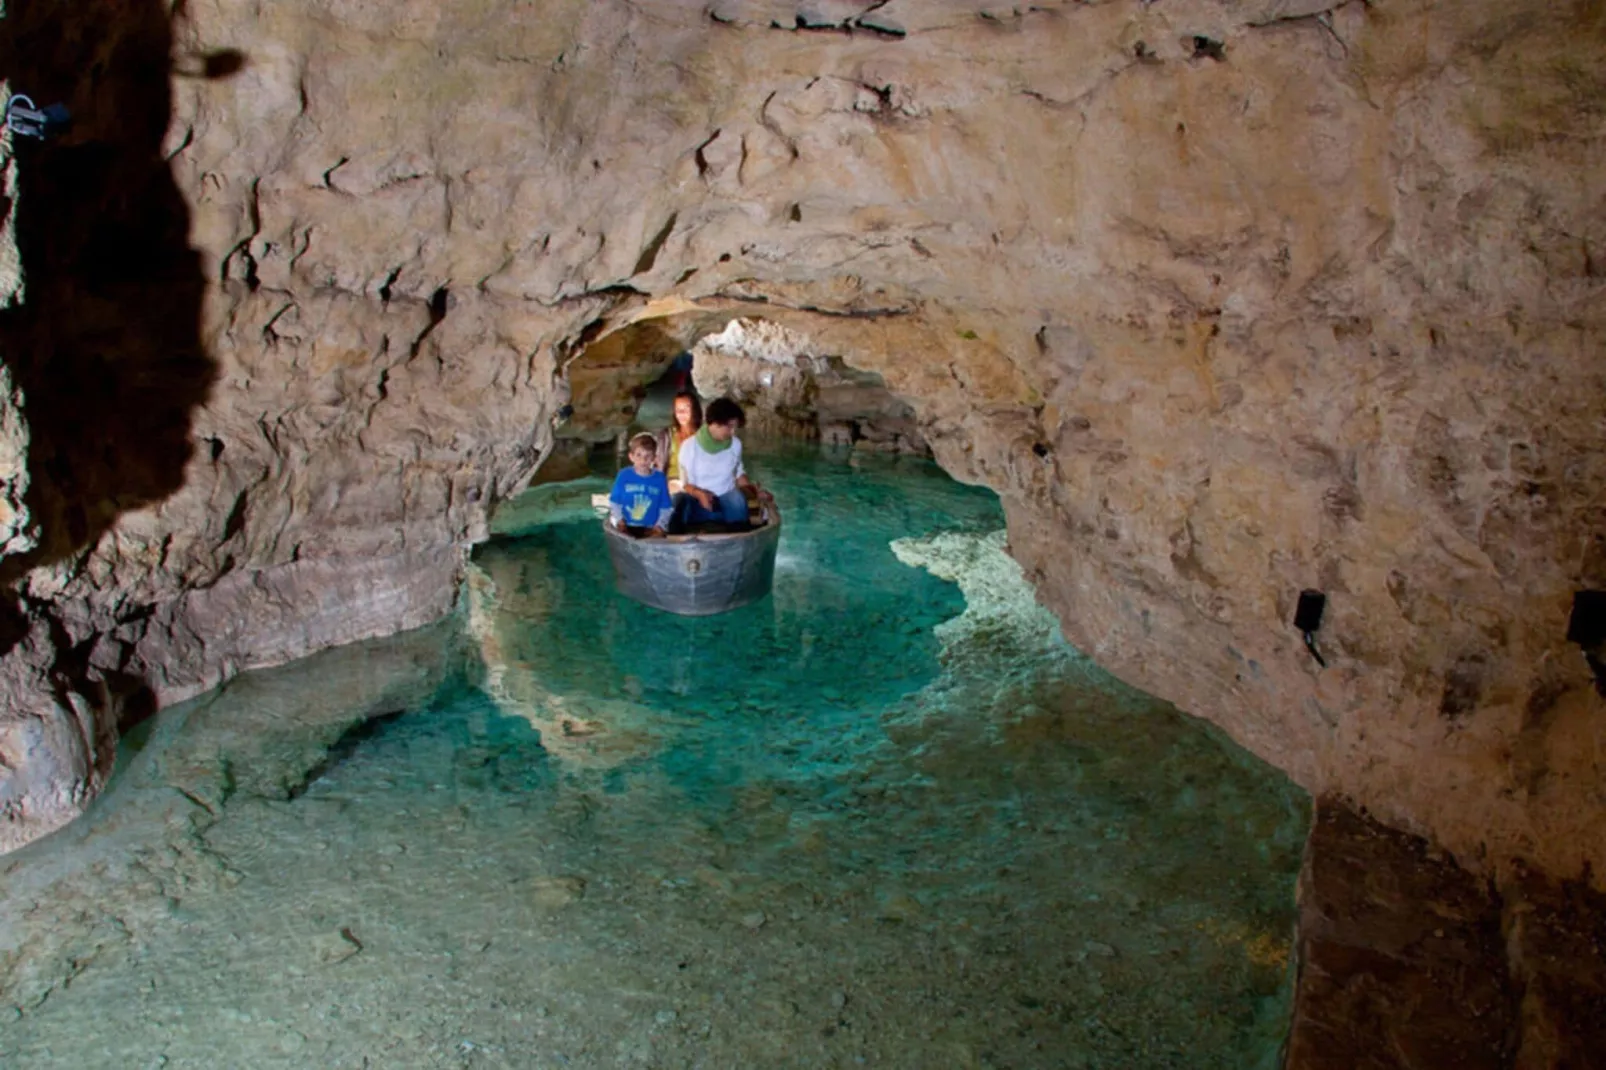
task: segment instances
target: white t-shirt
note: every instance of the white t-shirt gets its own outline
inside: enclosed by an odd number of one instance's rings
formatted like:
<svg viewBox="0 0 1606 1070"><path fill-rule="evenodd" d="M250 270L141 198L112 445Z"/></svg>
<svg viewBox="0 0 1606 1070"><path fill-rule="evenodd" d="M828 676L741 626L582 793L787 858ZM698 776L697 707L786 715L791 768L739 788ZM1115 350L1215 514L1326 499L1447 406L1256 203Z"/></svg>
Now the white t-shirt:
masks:
<svg viewBox="0 0 1606 1070"><path fill-rule="evenodd" d="M703 450L694 436L681 444L678 456L679 476L685 484L703 489L717 496L724 494L735 488L737 478L746 475L742 463L742 442L733 436L729 448L716 454L709 454Z"/></svg>

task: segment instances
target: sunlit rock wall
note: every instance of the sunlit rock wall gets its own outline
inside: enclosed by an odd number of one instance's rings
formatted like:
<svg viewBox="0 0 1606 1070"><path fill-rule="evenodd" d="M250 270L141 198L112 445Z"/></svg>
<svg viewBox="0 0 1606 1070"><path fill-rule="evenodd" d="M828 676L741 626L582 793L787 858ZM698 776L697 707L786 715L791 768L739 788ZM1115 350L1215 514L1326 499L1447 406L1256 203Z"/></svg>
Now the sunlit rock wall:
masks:
<svg viewBox="0 0 1606 1070"><path fill-rule="evenodd" d="M997 489L1009 508L1011 548L1076 643L1126 679L1217 723L1312 790L1345 793L1385 821L1430 833L1472 865L1528 855L1555 873L1606 872L1602 705L1564 631L1573 590L1606 584L1602 259L1606 241L1605 7L1596 0L1276 0L1005 4L974 0L780 3L572 0L538 3L194 0L176 9L125 3L147 31L136 40L105 18L52 37L53 20L88 20L58 5L12 4L28 76L61 86L83 119L61 152L109 144L170 174L198 279L194 323L210 386L181 412L188 451L166 491L120 499L75 530L47 509L44 538L61 549L18 580L26 611L84 654L80 676L183 695L240 669L440 614L490 507L530 475L571 397L582 436L603 437L636 372L625 350L585 370L616 328L666 317L664 353L737 315L771 318L888 383L946 468ZM61 326L83 310L64 289L5 343L45 387L41 354L93 343ZM140 76L119 50L157 48L173 73L133 134L115 97ZM1288 623L1303 587L1328 592L1319 669ZM35 495L47 501L66 481L34 465Z"/></svg>

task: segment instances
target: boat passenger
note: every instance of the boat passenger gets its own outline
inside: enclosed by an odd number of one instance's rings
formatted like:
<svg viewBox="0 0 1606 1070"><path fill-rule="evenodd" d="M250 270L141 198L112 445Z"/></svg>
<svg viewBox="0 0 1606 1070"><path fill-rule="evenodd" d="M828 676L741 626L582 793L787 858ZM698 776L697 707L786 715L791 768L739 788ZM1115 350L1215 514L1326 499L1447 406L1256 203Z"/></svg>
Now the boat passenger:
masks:
<svg viewBox="0 0 1606 1070"><path fill-rule="evenodd" d="M670 532L681 532L689 524L722 523L734 528L745 528L750 520L746 491L760 492L759 486L747 478L742 462L742 443L735 433L746 419L743 410L734 400L722 396L708 405L703 426L680 446L678 464L684 491L676 497Z"/></svg>
<svg viewBox="0 0 1606 1070"><path fill-rule="evenodd" d="M666 535L673 511L673 503L664 474L654 467L657 447L654 435L644 432L632 437L629 447L630 466L619 472L609 496L610 522L617 529L636 537L661 537Z"/></svg>
<svg viewBox="0 0 1606 1070"><path fill-rule="evenodd" d="M658 433L656 442L657 450L655 466L666 474L672 494L680 493L682 481L678 464L680 448L684 442L694 436L703 424L703 408L697 394L690 390L683 390L675 394L673 401L673 423Z"/></svg>

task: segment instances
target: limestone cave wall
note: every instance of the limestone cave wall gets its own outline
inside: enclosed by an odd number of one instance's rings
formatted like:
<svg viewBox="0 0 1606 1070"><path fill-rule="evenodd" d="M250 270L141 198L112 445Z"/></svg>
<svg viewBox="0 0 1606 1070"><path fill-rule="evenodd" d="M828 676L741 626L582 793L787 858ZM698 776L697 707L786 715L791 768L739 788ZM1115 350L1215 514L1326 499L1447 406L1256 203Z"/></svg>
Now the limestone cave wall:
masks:
<svg viewBox="0 0 1606 1070"><path fill-rule="evenodd" d="M646 363L743 315L776 322L888 384L944 467L1003 496L1013 550L1075 643L1124 678L1218 724L1314 792L1338 794L1484 868L1523 857L1558 875L1606 874L1604 705L1565 629L1574 590L1606 586L1606 365L1601 356L1606 286L1606 5L1597 0L1216 0L790 2L310 0L119 0L114 18L37 0L12 0L7 14L11 82L72 105L77 123L55 146L15 145L16 295L0 326L0 350L23 396L26 502L39 545L10 544L0 848L67 820L94 788L119 716L326 645L412 626L445 612L490 510L531 476L572 399L576 434L599 434ZM1299 589L1328 593L1318 667L1289 625Z"/></svg>

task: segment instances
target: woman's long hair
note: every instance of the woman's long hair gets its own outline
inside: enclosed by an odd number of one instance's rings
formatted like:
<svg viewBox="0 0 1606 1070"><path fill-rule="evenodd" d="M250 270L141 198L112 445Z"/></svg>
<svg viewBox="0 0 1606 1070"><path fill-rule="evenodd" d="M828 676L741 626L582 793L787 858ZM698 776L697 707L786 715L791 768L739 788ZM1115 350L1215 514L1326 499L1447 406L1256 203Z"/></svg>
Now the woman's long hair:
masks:
<svg viewBox="0 0 1606 1070"><path fill-rule="evenodd" d="M671 408L671 421L670 428L672 432L678 432L680 428L679 418L674 411L675 403L684 398L690 401L692 414L691 427L693 433L702 427L704 420L703 407L697 394L690 390L683 390L674 395Z"/></svg>

